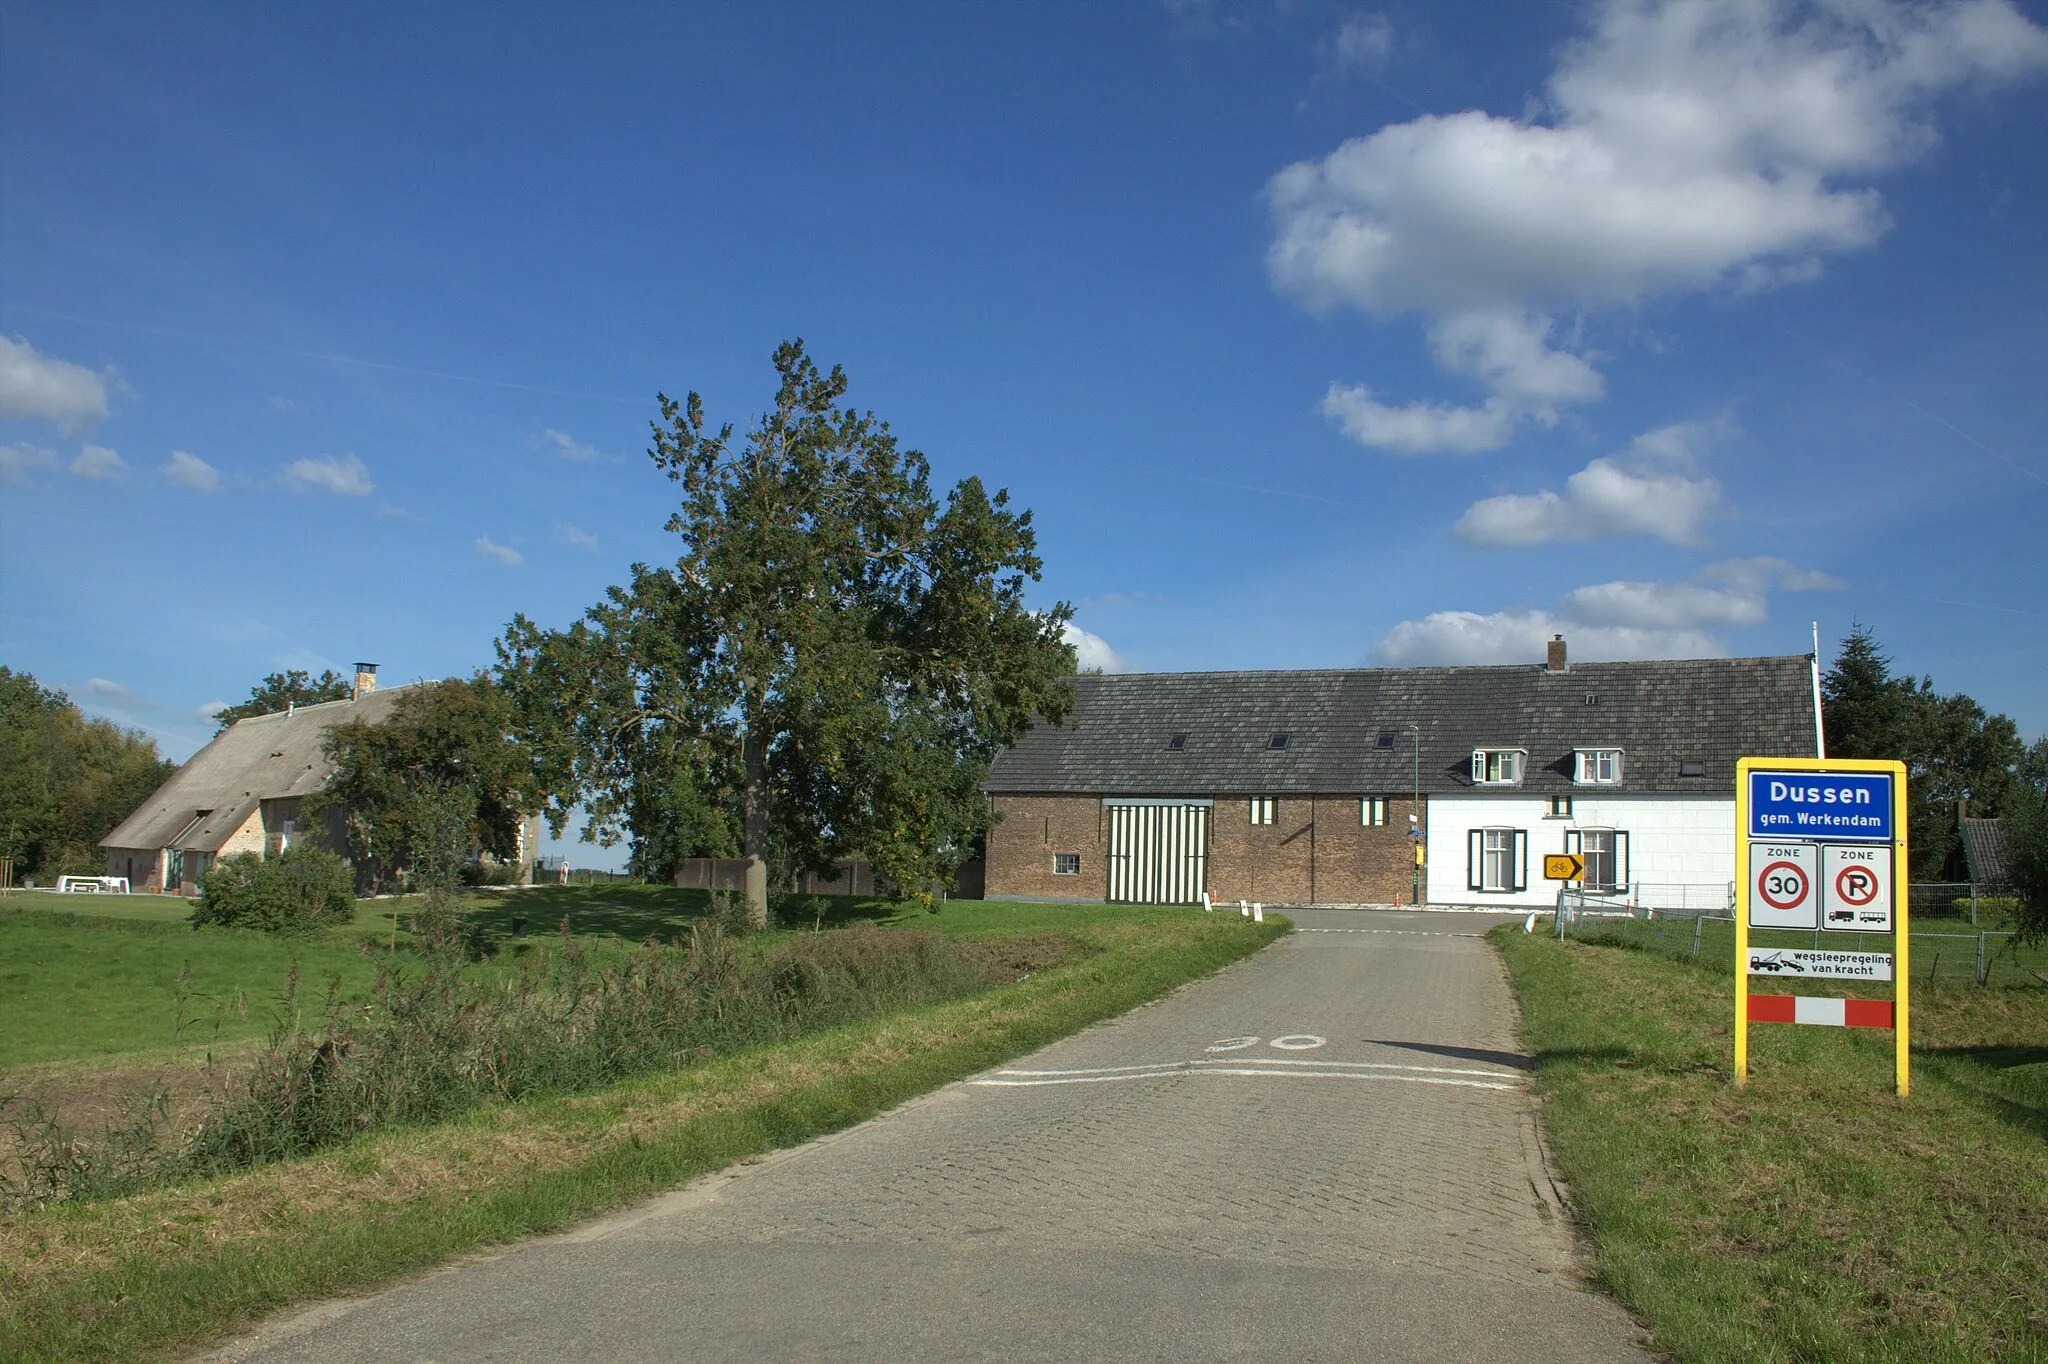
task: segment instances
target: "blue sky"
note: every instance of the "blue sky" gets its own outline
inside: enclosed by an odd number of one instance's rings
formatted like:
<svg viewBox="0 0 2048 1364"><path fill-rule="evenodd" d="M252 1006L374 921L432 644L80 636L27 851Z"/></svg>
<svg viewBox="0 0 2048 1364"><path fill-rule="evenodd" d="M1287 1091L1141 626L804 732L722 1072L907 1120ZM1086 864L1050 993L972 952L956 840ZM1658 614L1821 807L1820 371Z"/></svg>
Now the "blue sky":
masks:
<svg viewBox="0 0 2048 1364"><path fill-rule="evenodd" d="M2048 12L2034 4L1332 4L119 6L0 4L0 658L188 756L213 730L202 714L276 669L381 662L386 683L473 671L514 611L563 625L637 561L669 560L669 489L643 456L656 390L702 392L712 415L744 424L770 395L774 344L799 335L948 480L976 472L1034 510L1047 567L1040 599L1074 601L1090 659L1140 670L1536 660L1555 629L1581 658L1803 652L1818 618L1825 652L1860 618L1907 669L2048 729L2048 263Z"/></svg>

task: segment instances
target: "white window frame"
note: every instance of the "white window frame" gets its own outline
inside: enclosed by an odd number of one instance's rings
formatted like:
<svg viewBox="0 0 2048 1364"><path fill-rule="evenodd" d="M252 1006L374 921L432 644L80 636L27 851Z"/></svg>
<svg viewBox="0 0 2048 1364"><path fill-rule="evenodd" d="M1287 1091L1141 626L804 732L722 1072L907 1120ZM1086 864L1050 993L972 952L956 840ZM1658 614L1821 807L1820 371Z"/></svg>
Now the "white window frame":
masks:
<svg viewBox="0 0 2048 1364"><path fill-rule="evenodd" d="M1253 825L1272 825L1277 823L1278 799L1273 796L1255 797L1249 798L1249 822Z"/></svg>
<svg viewBox="0 0 2048 1364"><path fill-rule="evenodd" d="M1625 754L1621 748L1582 748L1575 750L1575 784L1583 786L1609 786L1621 784L1625 768Z"/></svg>
<svg viewBox="0 0 2048 1364"><path fill-rule="evenodd" d="M1580 857L1585 864L1587 874L1581 883L1584 889L1591 891L1612 891L1624 889L1630 884L1630 833L1625 830L1603 827L1589 827L1566 831L1565 851ZM1595 835L1609 841L1607 879L1594 876L1600 853L1587 851L1586 845L1587 835Z"/></svg>
<svg viewBox="0 0 2048 1364"><path fill-rule="evenodd" d="M1548 808L1545 819L1569 819L1573 817L1573 797L1569 795L1554 795L1548 798Z"/></svg>
<svg viewBox="0 0 2048 1364"><path fill-rule="evenodd" d="M1388 821L1388 798L1381 795L1361 798L1361 826L1378 827L1385 826Z"/></svg>
<svg viewBox="0 0 2048 1364"><path fill-rule="evenodd" d="M1054 875L1080 876L1080 854L1062 852L1053 854L1054 868Z"/></svg>
<svg viewBox="0 0 2048 1364"><path fill-rule="evenodd" d="M1468 889L1485 894L1505 894L1527 890L1528 834L1526 830L1508 827L1472 828L1468 834Z"/></svg>
<svg viewBox="0 0 2048 1364"><path fill-rule="evenodd" d="M1519 748L1475 748L1472 753L1471 775L1474 785L1491 786L1520 786L1526 766L1527 751Z"/></svg>

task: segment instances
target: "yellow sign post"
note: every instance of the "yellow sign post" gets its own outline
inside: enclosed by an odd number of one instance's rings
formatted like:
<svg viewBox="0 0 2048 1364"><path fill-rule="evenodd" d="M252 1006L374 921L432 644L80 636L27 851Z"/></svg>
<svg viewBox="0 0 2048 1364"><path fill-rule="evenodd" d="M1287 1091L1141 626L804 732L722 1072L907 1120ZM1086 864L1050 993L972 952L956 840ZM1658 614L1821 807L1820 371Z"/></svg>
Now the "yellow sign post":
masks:
<svg viewBox="0 0 2048 1364"><path fill-rule="evenodd" d="M1584 862L1577 854L1545 854L1543 860L1544 875L1546 879L1569 882L1582 880L1584 875Z"/></svg>
<svg viewBox="0 0 2048 1364"><path fill-rule="evenodd" d="M1734 1075L1739 1086L1748 1079L1748 1032L1751 1021L1893 1028L1896 1092L1902 1099L1910 1093L1908 837L1905 769L1901 762L1883 760L1743 757L1737 767ZM1753 971L1793 977L1887 979L1894 985L1891 1002L1751 994L1748 980ZM1892 955L1836 951L1825 945L1830 934L1890 934L1895 942ZM1813 932L1813 950L1750 949L1752 928Z"/></svg>

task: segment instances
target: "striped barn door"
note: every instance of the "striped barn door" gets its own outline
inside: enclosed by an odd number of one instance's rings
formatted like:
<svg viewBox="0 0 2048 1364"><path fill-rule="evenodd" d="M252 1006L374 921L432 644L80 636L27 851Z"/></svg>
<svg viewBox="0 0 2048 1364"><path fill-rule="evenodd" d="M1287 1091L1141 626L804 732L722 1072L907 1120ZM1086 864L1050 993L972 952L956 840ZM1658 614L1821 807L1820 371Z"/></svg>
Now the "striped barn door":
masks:
<svg viewBox="0 0 2048 1364"><path fill-rule="evenodd" d="M1108 901L1145 904L1197 904L1206 885L1206 846L1209 809L1202 805L1109 805Z"/></svg>

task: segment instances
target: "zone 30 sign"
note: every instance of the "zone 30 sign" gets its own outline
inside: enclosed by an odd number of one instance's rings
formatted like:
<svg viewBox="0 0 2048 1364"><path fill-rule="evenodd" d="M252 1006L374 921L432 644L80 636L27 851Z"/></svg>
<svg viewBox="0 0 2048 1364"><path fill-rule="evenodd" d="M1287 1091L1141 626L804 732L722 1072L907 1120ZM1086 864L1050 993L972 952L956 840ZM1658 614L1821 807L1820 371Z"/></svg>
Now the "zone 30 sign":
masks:
<svg viewBox="0 0 2048 1364"><path fill-rule="evenodd" d="M1901 869L1905 853L1905 774L1902 763L1884 761L1743 757L1738 764L1736 803L1738 882L1735 1060L1737 1083L1746 1081L1748 1026L1754 1020L1894 1028L1897 1093L1908 1094L1908 925ZM1893 981L1893 1001L1750 995L1748 985L1753 972L1784 979L1823 975ZM1824 933L1891 935L1894 955L1821 950ZM1807 952L1779 940L1752 951L1751 931L1802 931L1813 935ZM1854 956L1856 971L1831 969L1837 960ZM1810 969L1823 961L1830 969Z"/></svg>

